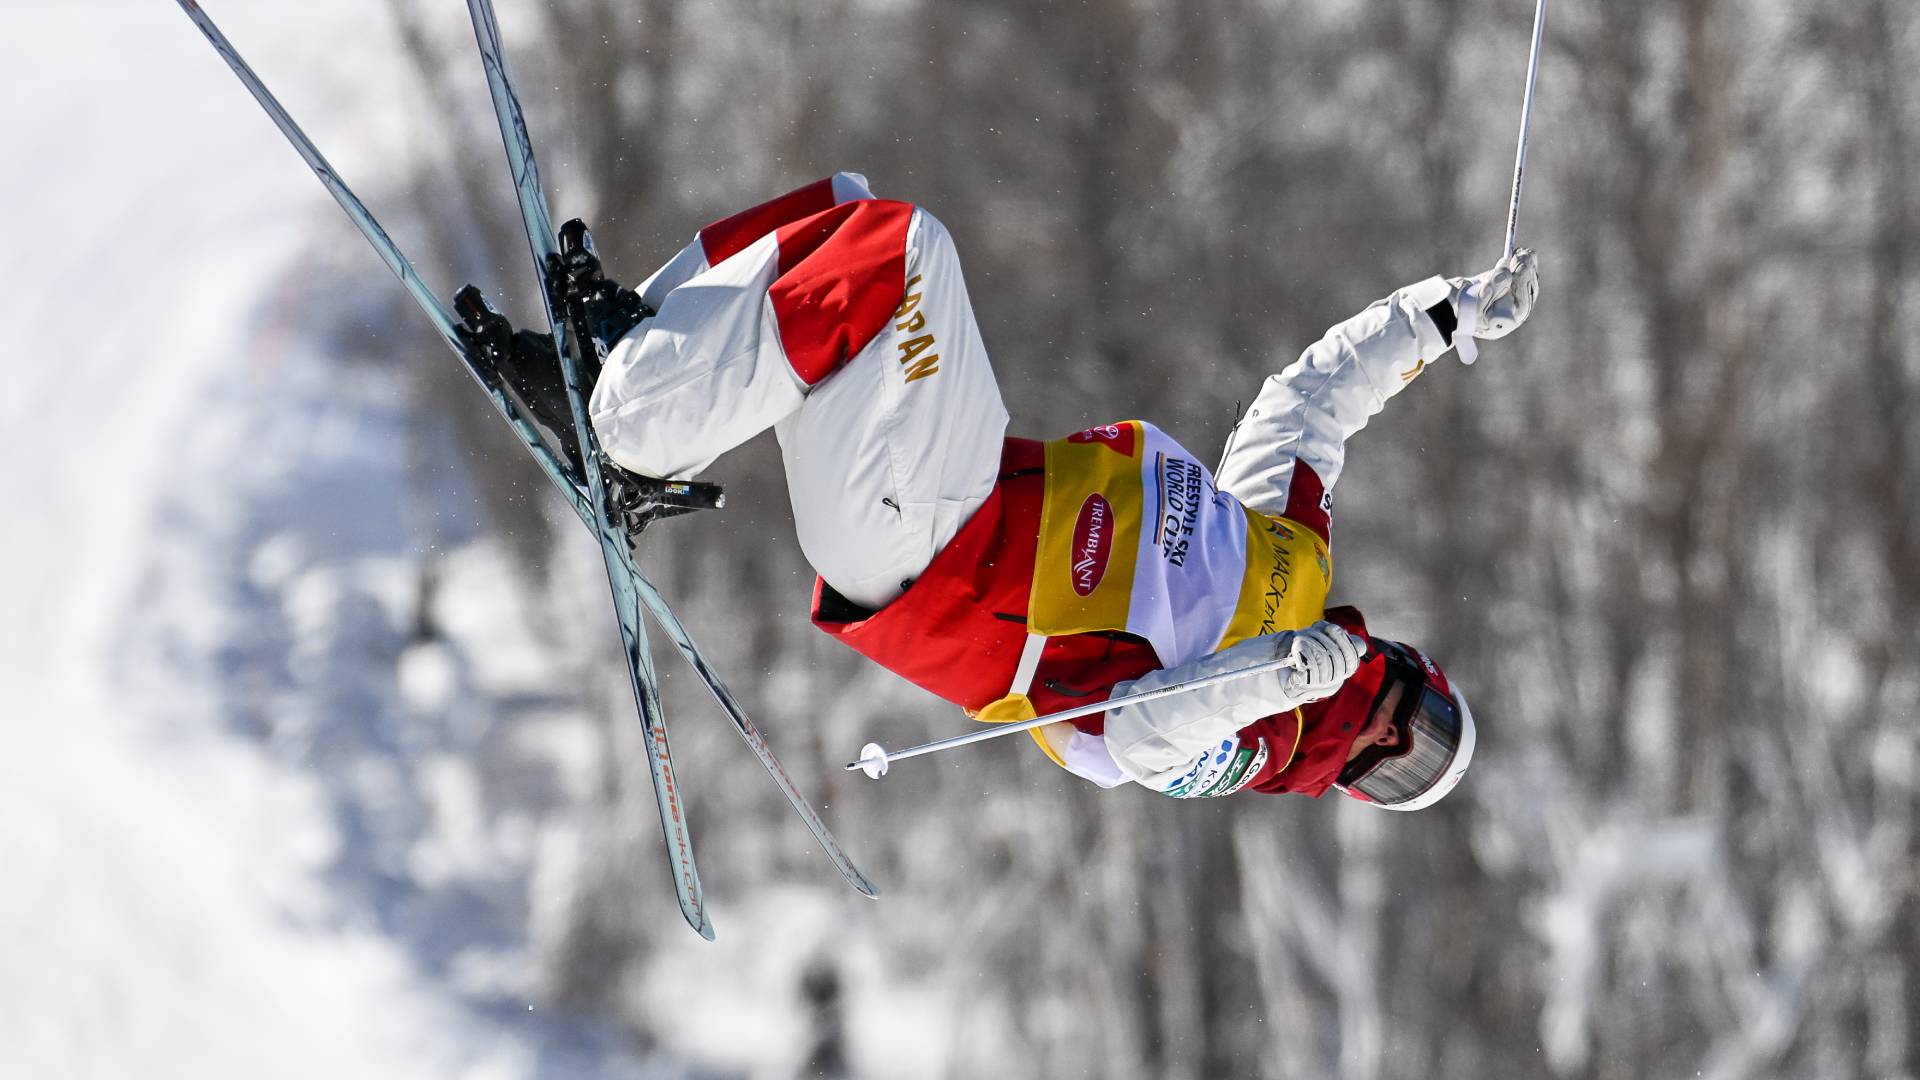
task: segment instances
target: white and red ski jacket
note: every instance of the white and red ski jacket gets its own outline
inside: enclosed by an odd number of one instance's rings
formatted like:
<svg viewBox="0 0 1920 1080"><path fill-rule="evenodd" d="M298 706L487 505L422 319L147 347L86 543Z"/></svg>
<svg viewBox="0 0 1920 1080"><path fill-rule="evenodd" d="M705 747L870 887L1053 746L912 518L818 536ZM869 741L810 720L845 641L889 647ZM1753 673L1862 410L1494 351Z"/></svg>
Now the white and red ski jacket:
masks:
<svg viewBox="0 0 1920 1080"><path fill-rule="evenodd" d="M1098 426L1051 443L1007 437L994 485L905 591L876 611L854 604L817 579L812 618L821 629L894 672L987 720L1019 720L1110 695L1114 684L1200 657L1255 635L1301 628L1325 616L1364 631L1351 609L1329 611L1331 490L1343 467L1345 441L1450 345L1451 317L1428 314L1449 299L1449 285L1436 277L1395 293L1338 326L1267 383L1232 437L1218 477L1157 427L1136 421ZM686 475L710 463L712 445L735 445L792 412L807 393L881 336L906 305L911 287L899 252L915 207L866 197L864 180L842 173L710 226L641 289L655 307L682 285L718 278L751 286L710 291L717 301L694 322L680 316L674 346L690 363L669 391L686 397L686 423L739 427L719 443L691 438L667 424L621 424L636 395L623 388L619 346L594 393L594 424L615 460L637 459L663 474ZM1353 736L1312 705L1244 728L1236 761L1195 796L1246 790L1319 794L1334 782ZM1053 760L1107 787L1122 779L1101 746L1102 717L1095 716L1035 733ZM745 377L747 356L782 351L792 378Z"/></svg>

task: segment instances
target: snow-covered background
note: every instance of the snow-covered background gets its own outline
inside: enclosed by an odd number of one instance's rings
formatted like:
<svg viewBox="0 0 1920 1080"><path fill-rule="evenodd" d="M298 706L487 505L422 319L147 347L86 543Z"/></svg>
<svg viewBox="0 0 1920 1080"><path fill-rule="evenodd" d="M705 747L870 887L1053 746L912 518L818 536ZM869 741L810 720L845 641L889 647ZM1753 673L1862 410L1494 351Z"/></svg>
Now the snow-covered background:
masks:
<svg viewBox="0 0 1920 1080"><path fill-rule="evenodd" d="M390 365L352 365L311 334L315 313L341 304L335 282L379 290L383 272L173 3L10 1L0 9L0 107L7 146L0 190L8 240L0 312L16 332L0 414L6 449L0 704L0 1073L9 1076L500 1076L644 1073L645 1054L614 1050L606 1032L510 1010L511 976L434 968L454 953L429 941L450 916L512 956L517 919L487 910L528 901L491 887L527 862L479 837L471 770L451 754L481 751L489 716L439 699L462 678L451 659L404 648L420 545L471 538L457 483L444 493L404 488L403 388ZM385 104L406 89L381 4L229 4L216 15L347 172L378 179L406 156ZM497 685L531 681L540 656L523 640L498 651L523 667L492 672ZM512 594L479 588L466 594L478 624ZM406 656L406 666L369 675L366 652ZM392 881L462 881L432 899ZM398 852L427 866L384 865Z"/></svg>
<svg viewBox="0 0 1920 1080"><path fill-rule="evenodd" d="M1521 227L1546 264L1539 316L1469 371L1442 364L1361 437L1341 492L1339 599L1431 649L1470 687L1485 729L1473 776L1443 808L1405 820L1291 798L1184 807L1139 791L1091 792L1016 745L994 745L866 785L835 768L869 737L904 743L953 731L960 717L813 633L777 467L763 442L724 462L730 509L663 526L645 561L885 898L873 905L845 889L695 687L661 656L675 745L720 940L700 943L674 910L596 558L365 245L170 0L0 0L0 324L10 336L0 432L0 1076L771 1077L1906 1077L1920 1076L1920 623L1920 328L1916 318L1920 10L1901 2L1554 6ZM587 215L616 274L634 280L704 221L840 167L934 208L954 231L1019 432L1044 436L1142 414L1198 447L1215 444L1258 382L1325 326L1403 281L1479 269L1499 233L1531 4L1135 0L1069 5L893 0L518 0L501 7L559 213ZM210 11L441 292L473 278L514 311L525 303L524 258L462 6L433 0L224 0Z"/></svg>
<svg viewBox="0 0 1920 1080"><path fill-rule="evenodd" d="M0 51L8 157L0 202L9 233L0 310L21 331L4 403L7 509L0 685L7 687L0 766L0 1076L656 1076L783 1073L816 1055L817 1024L800 988L824 923L846 918L830 868L801 891L731 889L707 871L724 940L706 947L686 931L671 903L645 787L614 823L597 796L624 712L596 551L568 529L540 559L557 601L542 595L480 504L455 420L436 420L407 364L451 364L374 256L174 4L103 0L7 2ZM432 149L389 5L363 0L317 5L289 1L214 6L223 29L405 247L430 251L406 187ZM637 979L572 931L582 878L633 891L614 937L661 936ZM907 1023L864 1042L900 1076L926 1068L941 1046L926 998L899 988L874 1014ZM658 1023L656 1035L570 999L600 968ZM641 882L632 885L591 865L611 850ZM755 785L758 766L736 751L726 764ZM467 32L457 5L445 28Z"/></svg>

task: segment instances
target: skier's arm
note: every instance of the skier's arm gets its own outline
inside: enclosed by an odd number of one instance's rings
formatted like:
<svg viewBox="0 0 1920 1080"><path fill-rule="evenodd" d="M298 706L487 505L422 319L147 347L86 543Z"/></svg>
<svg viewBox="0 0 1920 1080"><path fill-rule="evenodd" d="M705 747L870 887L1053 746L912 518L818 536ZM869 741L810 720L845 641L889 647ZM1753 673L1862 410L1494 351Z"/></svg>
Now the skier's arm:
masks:
<svg viewBox="0 0 1920 1080"><path fill-rule="evenodd" d="M1218 486L1257 510L1289 517L1326 534L1331 493L1344 467L1345 443L1430 363L1448 352L1457 320L1450 298L1452 288L1444 278L1436 277L1396 291L1331 329L1282 372L1269 377L1231 437L1217 476Z"/></svg>
<svg viewBox="0 0 1920 1080"><path fill-rule="evenodd" d="M1176 798L1212 796L1253 774L1246 761L1236 761L1240 731L1264 719L1331 696L1359 667L1361 647L1344 629L1324 621L1300 631L1286 631L1251 639L1170 669L1163 669L1115 686L1114 696L1150 690L1293 655L1300 667L1280 677L1255 676L1108 711L1105 715L1104 748L1119 771L1139 784Z"/></svg>
<svg viewBox="0 0 1920 1080"><path fill-rule="evenodd" d="M1493 270L1472 279L1434 277L1396 291L1333 328L1278 375L1270 377L1233 434L1217 475L1219 487L1255 509L1297 519L1325 534L1331 491L1343 470L1346 442L1429 365L1460 343L1502 336L1526 319L1537 287L1532 252L1523 252ZM1463 359L1471 361L1472 346L1462 348Z"/></svg>

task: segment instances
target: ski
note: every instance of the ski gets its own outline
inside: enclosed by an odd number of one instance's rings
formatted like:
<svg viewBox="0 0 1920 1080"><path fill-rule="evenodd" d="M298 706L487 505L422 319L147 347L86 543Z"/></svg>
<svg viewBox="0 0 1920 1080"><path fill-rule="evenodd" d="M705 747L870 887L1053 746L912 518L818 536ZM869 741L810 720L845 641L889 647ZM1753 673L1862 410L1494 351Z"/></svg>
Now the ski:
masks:
<svg viewBox="0 0 1920 1080"><path fill-rule="evenodd" d="M795 787L762 736L712 669L665 599L639 569L625 542L609 547L605 533L606 503L595 498L587 479L566 454L555 451L495 371L462 340L454 313L433 293L368 209L342 179L195 0L176 0L387 265L579 517L600 535L618 610L623 589L644 604L711 691L735 726L848 882L868 897L878 892L855 867L815 811ZM681 903L691 925L709 939L712 934L693 870L691 845L668 761L654 779L670 851L676 860L676 889L682 888L682 873L690 879L692 903ZM628 650L637 701L644 718L661 716L652 661L639 634L637 615L622 615L623 632L630 621L640 648ZM688 505L714 505L709 495ZM494 56L499 56L497 28L492 36ZM578 381L570 379L570 396L577 397ZM664 751L664 728L654 725ZM648 748L651 756L655 731L649 731ZM582 461L597 461L596 455L582 453ZM474 291L474 302L483 307L485 301ZM538 193L538 178L533 173L533 192ZM631 614L632 599L622 609Z"/></svg>
<svg viewBox="0 0 1920 1080"><path fill-rule="evenodd" d="M579 376L588 361L585 348L595 348L594 364L604 357L605 345L588 334L581 318L570 328L564 297L555 297L553 284L562 277L569 257L591 245L583 226L574 221L555 234L523 110L507 63L492 0L468 0L469 10L535 266L547 303L590 484L596 504L605 506L605 479L601 474L601 453L586 416L584 384ZM637 625L629 632L629 605L636 594L711 692L731 722L846 881L863 895L876 898L879 892L851 860L809 801L800 793L762 735L712 668L672 609L630 558L621 567L614 560L629 554L621 536L604 523L600 529L623 635L645 640ZM663 766L670 770L663 729L659 732Z"/></svg>
<svg viewBox="0 0 1920 1080"><path fill-rule="evenodd" d="M472 353L457 333L455 316L430 289L360 199L348 188L303 130L295 122L195 0L178 0L179 4L260 105L406 289L493 404L583 520L591 522L592 512L584 487L566 458L552 449L516 402L510 398L499 378Z"/></svg>
<svg viewBox="0 0 1920 1080"><path fill-rule="evenodd" d="M569 323L551 277L560 262L560 254L524 118L507 71L492 6L468 3L524 226L561 368L593 517L591 523L600 544L643 735L643 743L670 858L676 893L685 919L705 939L715 936L694 860L691 835L674 772L664 717L660 709L634 575L625 572L626 536L611 515L598 441L588 418L585 374L590 360L582 352L588 345Z"/></svg>

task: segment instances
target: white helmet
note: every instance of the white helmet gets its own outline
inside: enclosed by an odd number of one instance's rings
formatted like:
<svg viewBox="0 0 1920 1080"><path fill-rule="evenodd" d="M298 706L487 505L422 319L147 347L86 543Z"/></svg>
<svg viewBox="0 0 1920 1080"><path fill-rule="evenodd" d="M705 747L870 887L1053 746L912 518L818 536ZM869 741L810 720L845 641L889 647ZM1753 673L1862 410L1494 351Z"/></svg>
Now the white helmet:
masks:
<svg viewBox="0 0 1920 1080"><path fill-rule="evenodd" d="M1476 741L1475 722L1464 698L1425 653L1397 642L1370 638L1387 670L1374 701L1381 702L1394 684L1403 687L1392 721L1402 736L1389 746L1369 746L1345 765L1336 784L1346 795L1383 809L1412 812L1435 804L1456 786L1470 764Z"/></svg>

